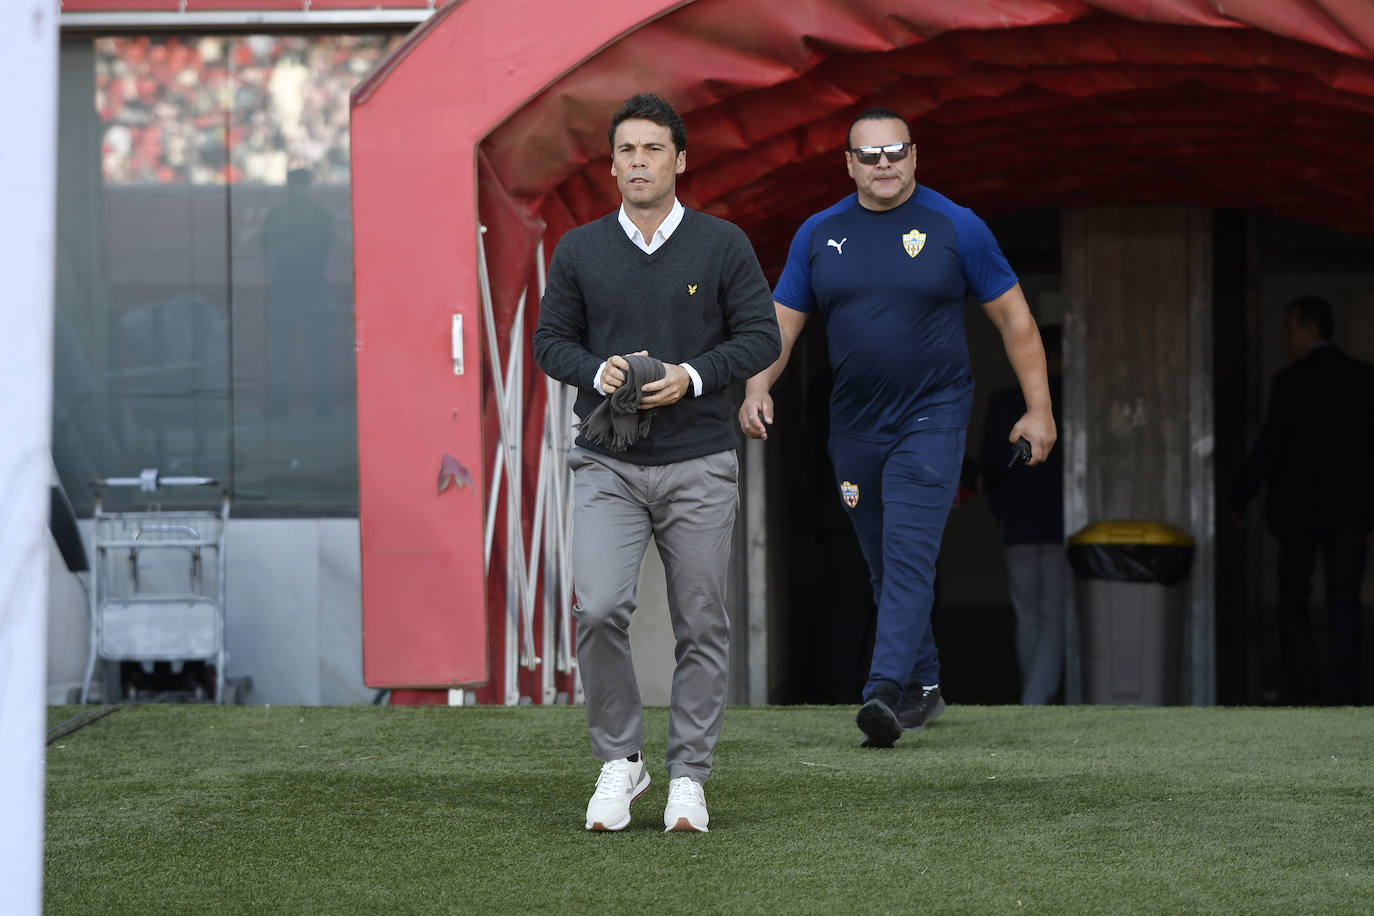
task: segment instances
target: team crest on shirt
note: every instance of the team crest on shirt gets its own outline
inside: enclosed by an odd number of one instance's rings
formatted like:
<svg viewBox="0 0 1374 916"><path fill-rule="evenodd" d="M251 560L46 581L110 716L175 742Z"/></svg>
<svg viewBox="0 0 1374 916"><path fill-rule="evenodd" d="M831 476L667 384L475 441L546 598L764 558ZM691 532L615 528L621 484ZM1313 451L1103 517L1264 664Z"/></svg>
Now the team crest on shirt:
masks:
<svg viewBox="0 0 1374 916"><path fill-rule="evenodd" d="M843 501L848 507L852 509L856 507L859 500L859 489L857 485L846 480L841 485L840 489Z"/></svg>
<svg viewBox="0 0 1374 916"><path fill-rule="evenodd" d="M924 246L927 236L915 228L910 231L902 235L902 240L903 246L910 257L914 258L920 253Z"/></svg>

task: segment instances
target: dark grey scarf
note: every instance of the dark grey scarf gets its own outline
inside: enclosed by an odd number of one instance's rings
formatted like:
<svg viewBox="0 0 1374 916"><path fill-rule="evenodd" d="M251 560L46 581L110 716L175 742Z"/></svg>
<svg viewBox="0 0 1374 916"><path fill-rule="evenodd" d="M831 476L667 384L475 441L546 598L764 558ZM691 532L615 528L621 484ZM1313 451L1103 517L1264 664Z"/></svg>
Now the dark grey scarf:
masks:
<svg viewBox="0 0 1374 916"><path fill-rule="evenodd" d="M645 384L662 379L666 370L662 361L643 355L627 355L628 368L624 383L591 412L581 424L580 431L588 443L599 445L613 452L624 452L640 438L648 434L655 409L640 411L641 387Z"/></svg>

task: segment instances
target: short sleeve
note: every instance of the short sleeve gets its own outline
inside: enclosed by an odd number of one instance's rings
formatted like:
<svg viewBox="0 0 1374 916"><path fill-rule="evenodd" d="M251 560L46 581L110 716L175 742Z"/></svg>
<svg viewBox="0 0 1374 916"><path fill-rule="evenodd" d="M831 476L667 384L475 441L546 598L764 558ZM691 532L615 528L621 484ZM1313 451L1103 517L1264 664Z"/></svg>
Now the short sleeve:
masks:
<svg viewBox="0 0 1374 916"><path fill-rule="evenodd" d="M815 298L811 287L809 249L811 236L818 217L814 216L804 222L795 235L790 247L783 271L773 292L773 299L783 305L803 313L811 311L815 304Z"/></svg>
<svg viewBox="0 0 1374 916"><path fill-rule="evenodd" d="M992 233L983 220L968 210L964 210L955 222L958 239L960 262L968 288L980 303L987 303L999 297L1013 287L1018 281Z"/></svg>

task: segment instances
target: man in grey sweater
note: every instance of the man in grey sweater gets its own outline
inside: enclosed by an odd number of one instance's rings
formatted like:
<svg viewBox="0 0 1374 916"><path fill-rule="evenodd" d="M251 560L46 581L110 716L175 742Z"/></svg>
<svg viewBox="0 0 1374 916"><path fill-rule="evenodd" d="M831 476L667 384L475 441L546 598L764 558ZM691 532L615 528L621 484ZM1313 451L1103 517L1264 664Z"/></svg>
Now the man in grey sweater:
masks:
<svg viewBox="0 0 1374 916"><path fill-rule="evenodd" d="M588 830L621 830L630 823L630 805L651 783L643 754L642 709L627 635L642 558L652 535L663 560L676 647L667 759L670 788L664 816L665 830L706 831L708 822L704 791L726 702L729 627L725 605L728 560L737 505L736 408L726 389L769 366L780 354L780 339L769 288L744 232L728 222L682 207L675 195L676 176L685 170L686 127L668 103L648 93L631 97L611 119L612 174L623 197L619 211L565 233L553 254L533 346L536 362L549 376L579 388L574 410L583 423L569 460L574 473L574 572L577 652L593 754L604 763L585 816ZM610 425L588 416L626 383L640 386L637 398L618 395L608 407L654 412L647 422L619 426L628 436L599 434Z"/></svg>

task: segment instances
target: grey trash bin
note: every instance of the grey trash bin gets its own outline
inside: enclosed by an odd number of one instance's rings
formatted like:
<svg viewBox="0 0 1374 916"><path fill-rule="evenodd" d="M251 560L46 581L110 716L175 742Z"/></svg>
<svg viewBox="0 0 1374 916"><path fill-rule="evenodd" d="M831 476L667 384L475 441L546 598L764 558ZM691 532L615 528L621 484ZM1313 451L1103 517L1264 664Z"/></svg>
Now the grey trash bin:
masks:
<svg viewBox="0 0 1374 916"><path fill-rule="evenodd" d="M1195 542L1186 532L1165 523L1121 519L1091 524L1068 539L1068 557L1076 575L1076 604L1079 629L1083 701L1092 704L1139 705L1176 705L1182 701L1184 628L1187 594L1182 584L1190 571Z"/></svg>

